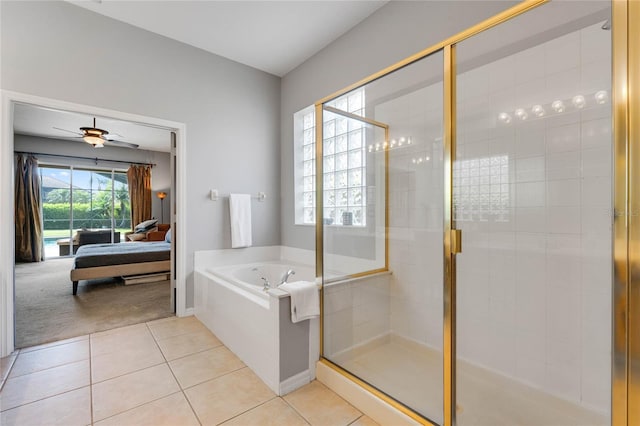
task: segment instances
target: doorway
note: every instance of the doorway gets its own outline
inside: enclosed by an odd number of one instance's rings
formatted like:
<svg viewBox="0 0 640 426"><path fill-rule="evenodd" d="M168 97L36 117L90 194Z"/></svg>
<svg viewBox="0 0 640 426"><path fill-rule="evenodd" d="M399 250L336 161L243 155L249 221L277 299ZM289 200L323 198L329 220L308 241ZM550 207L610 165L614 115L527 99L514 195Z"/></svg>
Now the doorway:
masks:
<svg viewBox="0 0 640 426"><path fill-rule="evenodd" d="M178 219L180 213L184 212L183 192L184 179L177 175L182 171L184 158L183 136L185 128L183 124L88 106L79 105L21 94L4 92L2 105L3 153L3 161L0 167L3 179L3 193L13 194L13 176L14 128L15 109L17 105L29 105L34 107L67 112L71 114L89 114L93 117L111 118L167 131L167 167L175 174L167 179L167 188L172 196L169 200L153 200L159 205L165 207L166 212L158 213L158 216L164 215L176 229L173 247L180 245L182 224ZM2 217L9 219L4 221L0 233L4 236L0 249L4 254L3 274L1 300L4 307L0 330L2 334L2 352L6 355L14 349L14 306L13 241L13 196L3 200ZM170 310L175 310L178 316L185 314L184 293L184 280L182 272L184 263L184 254L179 251L172 251L172 263L174 272L170 277L168 305ZM91 156L92 165L83 169L95 168L96 157ZM111 174L117 173L111 164ZM104 169L99 169L97 173L105 173ZM177 183L177 187L173 187L173 182ZM175 142L172 146L171 141Z"/></svg>

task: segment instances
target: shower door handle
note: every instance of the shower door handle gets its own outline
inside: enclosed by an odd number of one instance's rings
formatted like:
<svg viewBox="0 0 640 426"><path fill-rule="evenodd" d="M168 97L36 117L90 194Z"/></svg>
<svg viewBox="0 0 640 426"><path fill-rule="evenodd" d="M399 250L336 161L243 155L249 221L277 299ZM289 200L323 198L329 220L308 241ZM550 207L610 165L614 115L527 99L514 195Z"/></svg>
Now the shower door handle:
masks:
<svg viewBox="0 0 640 426"><path fill-rule="evenodd" d="M450 243L451 253L454 254L458 254L462 252L462 234L460 229L452 229L450 235Z"/></svg>

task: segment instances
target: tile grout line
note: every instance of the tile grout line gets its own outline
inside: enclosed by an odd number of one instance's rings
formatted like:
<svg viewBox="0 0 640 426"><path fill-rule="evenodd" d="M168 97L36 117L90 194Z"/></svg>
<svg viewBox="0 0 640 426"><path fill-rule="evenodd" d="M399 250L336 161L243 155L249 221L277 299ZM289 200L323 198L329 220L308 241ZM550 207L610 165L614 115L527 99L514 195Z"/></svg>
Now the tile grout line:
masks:
<svg viewBox="0 0 640 426"><path fill-rule="evenodd" d="M221 343L216 346L179 357L169 361L160 347L158 341L182 335L198 333L199 331L187 333L179 334L175 336L166 337L162 339L157 339L149 327L149 329L155 341L162 354L170 371L177 383L184 397L199 423L202 425L202 422L188 397L185 391L194 387L210 381L215 380L241 370L249 367L240 360L243 365L242 367L229 371L214 378L197 383L185 388L180 383L172 369L170 363L171 362L218 348L224 348L230 351L216 336L216 339ZM279 397L277 395L268 400L223 421L226 422L249 411L270 401ZM201 331L207 331L215 336L209 329Z"/></svg>
<svg viewBox="0 0 640 426"><path fill-rule="evenodd" d="M161 339L158 338L150 327L149 323L152 322L166 323L175 321L180 317L174 316L170 316L140 323L138 324L144 324L145 328L149 333L163 360L153 365L138 369L134 371L109 378L104 380L99 383L116 378L147 369L166 363L181 391L182 389L170 366L169 362L177 360L198 353L216 348L210 348L177 358L173 360L168 361L157 340L162 340L193 333L195 332L180 333L172 336L168 336ZM179 392L172 393L163 397L158 398L148 402L153 402ZM147 403L126 410L125 412L141 406L147 404Z"/></svg>
<svg viewBox="0 0 640 426"><path fill-rule="evenodd" d="M32 404L46 400L52 398L72 392L85 388L85 387L89 387L89 385L85 386L82 386L77 388L71 389L49 396L32 401L10 408L2 410L0 411L2 412L6 412L24 407Z"/></svg>
<svg viewBox="0 0 640 426"><path fill-rule="evenodd" d="M38 402L54 397L61 395L89 386L90 385L84 385L70 389L69 389L31 401L25 402L17 406L2 410L0 407L0 412L8 411L17 408L28 405L33 403ZM52 369L56 367L52 367L44 370L40 370L35 372L19 376L15 378L7 379L5 382L19 378L24 377L30 374L35 374ZM65 364L57 367L63 367L75 363L83 362L88 360L83 359L75 362ZM90 376L90 370L89 373Z"/></svg>
<svg viewBox="0 0 640 426"><path fill-rule="evenodd" d="M311 421L305 416L283 397L280 397L288 406L302 418L304 419L304 421L310 425L312 425Z"/></svg>
<svg viewBox="0 0 640 426"><path fill-rule="evenodd" d="M194 355L218 348L224 348L228 350L232 353L216 336L216 339L221 343L217 346L211 348L195 352L166 362L172 374L179 386L185 398L192 410L198 421L202 424L202 423L185 392L187 390L195 387L207 382L215 380L249 367L243 362L243 367L230 371L211 379L183 388L171 368L170 362L176 361ZM281 396L276 394L274 397L241 412L223 421L221 425L250 411L266 404L277 398L281 400L297 414L302 418L305 423L312 426L312 423L300 412ZM350 425L365 415L363 413L356 409L361 414L346 425ZM163 356L167 360L158 343L158 340L151 330L150 331ZM190 333L185 333L174 336L167 337L159 340L163 340L173 337L189 334L196 333L195 331ZM215 335L209 330L211 334Z"/></svg>
<svg viewBox="0 0 640 426"><path fill-rule="evenodd" d="M166 361L171 362L185 358L193 355L202 353L208 351L220 348L224 348L229 349L222 343L218 344L220 345L215 346L205 349L199 350L195 352L178 357L171 360Z"/></svg>
<svg viewBox="0 0 640 426"><path fill-rule="evenodd" d="M86 360L83 358L76 360L72 361L68 361L61 364L51 366L37 370L28 372L14 376L15 377L9 377L10 374L14 367L17 360L17 356L16 356L13 363L11 368L7 376L7 380L26 376L27 375L41 372L64 366L75 363L80 362ZM34 352L27 352L23 355L29 354ZM89 353L89 358L85 359L90 359L90 350Z"/></svg>
<svg viewBox="0 0 640 426"><path fill-rule="evenodd" d="M27 375L41 372L53 369L55 368L67 366L74 363L78 363L87 360L89 364L89 384L88 384L90 395L91 424L94 423L93 389L92 364L92 342L91 335L96 333L87 334L87 339L78 339L74 341L61 344L57 344L47 347L23 352L23 348L17 349L15 356L11 355L13 359L11 366L7 372L7 378L3 382L0 391L4 388L5 383L9 380L9 375L15 366L18 359L19 355L33 353L48 349L57 348L70 344L82 342L86 340L88 343L88 349L89 351L88 358L69 362L35 371L17 376L15 378L23 377ZM76 388L70 389L51 395L21 404L3 411L8 411L22 407L51 398L61 395L84 388L86 386L81 386ZM160 365L165 363L171 372L177 382L177 380L166 359L162 350L159 346L155 337L146 323L140 323L145 325L161 355L165 361L154 365L139 369L133 372L140 371ZM113 378L121 377L131 373L126 373ZM222 344L213 348L209 348L208 350L223 346ZM142 404L125 411L142 406ZM177 383L179 388L182 392L182 387ZM111 378L97 383L102 383L112 378ZM170 395L166 395L158 399L163 398ZM207 350L196 352L198 353L203 352ZM149 402L157 401L156 400L150 401ZM187 399L185 394L185 399ZM196 415L194 410L194 415Z"/></svg>
<svg viewBox="0 0 640 426"><path fill-rule="evenodd" d="M203 426L203 423L198 415L191 402L187 396L184 389L179 385L180 389L180 391L182 394L184 398L199 424Z"/></svg>
<svg viewBox="0 0 640 426"><path fill-rule="evenodd" d="M167 362L173 361L198 353L217 348L224 345L205 325L204 329L182 333L177 334L170 336L166 336L161 338L157 337L147 322L144 323L147 327L152 337L156 343L162 354L164 356L162 349L158 342L177 337L184 336L191 334L201 333L205 332L210 334L214 336L219 343L218 345L208 348L196 351L190 354L183 355L171 360L167 360ZM177 316L173 318L178 318Z"/></svg>
<svg viewBox="0 0 640 426"><path fill-rule="evenodd" d="M108 381L114 379L156 367L163 364L167 364L167 366L171 372L171 370L167 363L162 350L158 347L157 343L146 322L144 323L138 323L140 324L144 324L146 331L148 331L157 347L161 355L165 361L154 365L141 368L131 372L122 374L96 383L96 384L100 384ZM153 400L145 402L130 408L126 410L112 415L99 420L100 421L107 419L132 410L143 406L149 403L154 402L166 397L174 394L179 392L175 392L167 395L162 396ZM92 425L93 423L93 395L92 397ZM179 382L177 383L179 388L180 388Z"/></svg>
<svg viewBox="0 0 640 426"><path fill-rule="evenodd" d="M2 382L0 385L0 391L1 393L6 383L9 379L10 374L14 367L21 350L17 349L15 356L13 353L6 357L8 358L12 358L10 365L7 371L5 376L2 378Z"/></svg>
<svg viewBox="0 0 640 426"><path fill-rule="evenodd" d="M129 408L125 410L108 416L97 421L100 422L109 419L134 410L144 406L168 397L179 393L182 391L177 391L171 393L146 402L136 406Z"/></svg>
<svg viewBox="0 0 640 426"><path fill-rule="evenodd" d="M217 380L218 379L239 371L243 369L249 367L243 364L243 366L233 370L231 370L212 378L184 387L178 383L181 388L182 389L187 390L203 384L213 380ZM171 367L169 364L169 368L171 369Z"/></svg>
<svg viewBox="0 0 640 426"><path fill-rule="evenodd" d="M151 336L155 344L157 349L159 350L161 355L164 360L164 364L165 362L170 371L171 369L169 365L169 362L166 357L156 338L148 324L149 323L145 323L145 325ZM172 374L173 376L173 372L172 370ZM175 374L174 377L175 379ZM177 378L176 381L177 383Z"/></svg>
<svg viewBox="0 0 640 426"><path fill-rule="evenodd" d="M43 350L55 348L66 345L79 342L86 340L89 340L89 334L84 334L77 336L73 337L65 338L61 340L47 342L35 345L28 346L23 348L19 348L20 352L25 354L30 353L38 352ZM83 339L84 336L87 336L87 338ZM45 347L39 347L43 345Z"/></svg>
<svg viewBox="0 0 640 426"><path fill-rule="evenodd" d="M163 319L148 321L140 324L145 324L151 333L155 340L162 340L175 337L198 332L203 331L211 331L203 325L204 329L195 331L190 331L167 336L159 338L154 332L152 328L149 324L150 322L161 321L159 324L172 322L176 322L180 321L180 317L174 316L173 317L161 318ZM187 318L189 317L184 317Z"/></svg>
<svg viewBox="0 0 640 426"><path fill-rule="evenodd" d="M281 398L277 395L274 396L274 397L267 400L254 406L235 415L229 418L224 420L224 421L218 424L223 425L228 422L240 416L266 404L278 398Z"/></svg>
<svg viewBox="0 0 640 426"><path fill-rule="evenodd" d="M22 407L54 397L68 393L82 388L85 386L79 386L81 387L71 389L28 402L19 405L5 410L0 410L1 411L8 411ZM4 388L5 384L10 380L9 376L15 365L20 355L23 354L23 348L18 348L10 368L7 372L7 375L0 388L0 393ZM12 379L23 377L27 375L49 370L55 368L64 366L84 361L85 359L74 361L63 364L24 374L11 378ZM40 349L24 352L24 354L35 352L49 348L42 348ZM89 377L90 381L89 386L91 393L91 370L89 369ZM89 345L89 367L90 369L90 343ZM60 345L53 345L51 348L66 345L62 344ZM69 342L65 344L76 343L77 342ZM78 342L85 340L81 339Z"/></svg>
<svg viewBox="0 0 640 426"><path fill-rule="evenodd" d="M240 360L242 366L224 373L211 379L183 388L171 367L170 362L177 361L188 357L217 349L223 348L228 351L230 350L222 343L216 346L191 353L169 361L162 350L155 335L153 333L148 323L144 323L145 327L144 330L147 330L151 336L156 347L159 350L163 360L157 364L138 369L132 372L113 377L99 382L94 382L93 377L93 360L92 355L94 342L90 334L88 339L89 363L89 381L90 403L90 414L91 426L95 421L93 387L108 380L115 379L130 374L146 370L158 366L162 364L166 364L180 390L140 404L118 413L109 416L99 420L98 422L125 413L176 394L181 392L189 406L195 418L200 425L203 424L187 396L186 391L204 383L218 379L249 367ZM290 408L308 425L312 424L309 420L282 396L276 395L225 420L224 424L253 410L273 401L274 399L278 398L284 402ZM9 410L16 409L40 401L77 390L83 387L63 391L62 392L20 405ZM19 349L8 372L7 377L15 366L15 363L21 353ZM365 414L356 409L361 414L350 422L344 425L353 425L355 422L364 417ZM84 361L85 360L79 360L38 371L45 371L50 369ZM197 332L183 333L175 336L197 333ZM61 346L60 344L53 347ZM84 341L80 339L78 342ZM23 375L16 377L22 377Z"/></svg>
<svg viewBox="0 0 640 426"><path fill-rule="evenodd" d="M166 362L162 361L161 361L156 364L150 365L140 368L136 369L136 370L124 373L111 377L95 382L95 384L101 384L108 381L113 379L120 378L127 375L141 371L154 367L156 367Z"/></svg>
<svg viewBox="0 0 640 426"><path fill-rule="evenodd" d="M162 356L165 360L167 367L171 373L179 388L183 396L186 401L199 424L201 425L203 424L197 413L192 405L183 388L177 378L165 356L161 349L155 336L148 325L146 324L148 329L151 334L156 345L160 351Z"/></svg>
<svg viewBox="0 0 640 426"><path fill-rule="evenodd" d="M365 415L360 409L356 408L353 404L342 397L321 382L317 382L324 386L328 390L335 394L339 398L348 405L359 413L361 414L351 422L346 424L346 426L350 425ZM281 397L288 405L302 417L311 425L312 425L311 421L309 420L290 403L283 397ZM312 383L317 380L317 378L304 385L303 387L308 385ZM295 391L289 392L291 393L296 392ZM297 388L300 389L302 388Z"/></svg>
<svg viewBox="0 0 640 426"><path fill-rule="evenodd" d="M107 379L97 383L98 384L103 383L109 380L122 377L131 374L135 373L164 364L166 364L169 370L176 381L176 383L178 386L179 390L177 391L140 404L130 408L126 410L112 415L98 421L102 421L130 411L141 407L145 405L159 400L178 393L182 392L182 388L176 378L167 362L161 349L158 345L156 340L148 326L147 323L140 323L144 324L151 335L161 355L165 361L159 363L151 366L146 367L127 373L111 378ZM92 421L93 419L93 398L92 400ZM199 423L202 424L197 416L194 412ZM185 399L189 402L188 400L185 394Z"/></svg>
<svg viewBox="0 0 640 426"><path fill-rule="evenodd" d="M366 415L362 414L361 415L348 424L347 426L350 426L354 424L359 420L365 416Z"/></svg>
<svg viewBox="0 0 640 426"><path fill-rule="evenodd" d="M207 351L219 348L225 346L222 344L216 346L205 349L199 350L192 353L188 354L169 360L165 361L167 362L171 362L185 358L190 356L193 355L199 354ZM159 348L163 356L164 358L164 353L163 353L161 348Z"/></svg>

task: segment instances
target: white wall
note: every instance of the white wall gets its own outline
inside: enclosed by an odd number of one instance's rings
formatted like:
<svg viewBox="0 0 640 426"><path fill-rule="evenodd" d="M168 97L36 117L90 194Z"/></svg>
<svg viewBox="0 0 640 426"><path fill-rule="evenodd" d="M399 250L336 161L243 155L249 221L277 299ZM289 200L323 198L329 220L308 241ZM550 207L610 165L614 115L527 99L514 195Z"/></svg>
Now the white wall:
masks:
<svg viewBox="0 0 640 426"><path fill-rule="evenodd" d="M99 161L97 166L94 160L88 160L54 157L44 155L40 156L36 154L47 154L64 155L130 162L138 162L155 164L152 169L152 216L160 221L161 215L161 202L156 196L157 191L164 191L168 194L164 204L164 213L165 223L169 223L170 205L170 157L170 153L141 150L135 150L117 147L108 147L99 151L84 143L15 134L14 139L14 150L35 153L41 164L70 165L84 167L112 168L122 170L127 170L129 165L125 163L103 162Z"/></svg>
<svg viewBox="0 0 640 426"><path fill-rule="evenodd" d="M169 120L186 124L186 183L187 217L180 218L186 225L186 247L177 250L186 250L187 306L193 306L193 253L197 250L225 248L230 246L228 201L211 202L207 197L209 189L216 188L222 193L265 191L267 202L254 204L253 227L253 245L271 245L280 243L280 184L279 125L280 79L274 76L166 38L88 11L65 2L2 2L1 8L2 89Z"/></svg>
<svg viewBox="0 0 640 426"><path fill-rule="evenodd" d="M293 114L318 100L430 46L510 7L518 2L505 1L393 1L381 8L347 33L282 78L281 103L281 141L282 245L314 249L315 228L307 226L295 225L293 170Z"/></svg>

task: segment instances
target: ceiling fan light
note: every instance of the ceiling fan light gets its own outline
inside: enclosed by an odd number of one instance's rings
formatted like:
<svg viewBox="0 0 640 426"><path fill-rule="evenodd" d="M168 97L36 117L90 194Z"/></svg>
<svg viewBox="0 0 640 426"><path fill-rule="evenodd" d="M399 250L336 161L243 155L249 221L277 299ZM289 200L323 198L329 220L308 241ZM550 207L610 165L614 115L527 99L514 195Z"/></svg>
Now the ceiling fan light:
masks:
<svg viewBox="0 0 640 426"><path fill-rule="evenodd" d="M83 140L88 143L97 147L98 147L99 144L101 148L103 145L104 140L100 137L95 135L87 134L83 136Z"/></svg>

